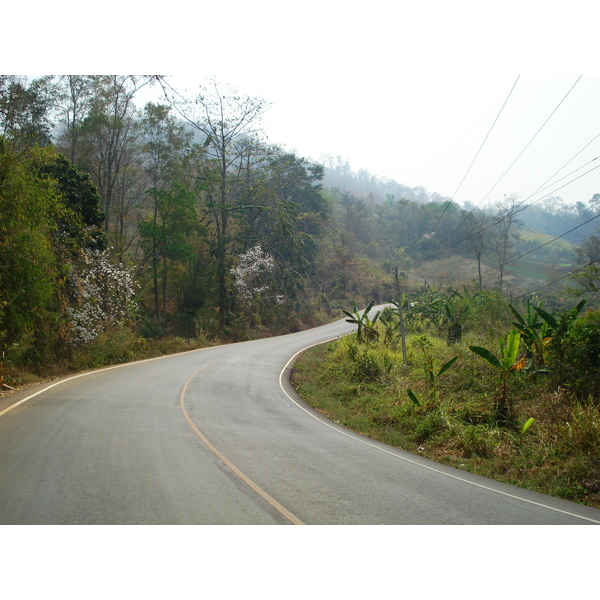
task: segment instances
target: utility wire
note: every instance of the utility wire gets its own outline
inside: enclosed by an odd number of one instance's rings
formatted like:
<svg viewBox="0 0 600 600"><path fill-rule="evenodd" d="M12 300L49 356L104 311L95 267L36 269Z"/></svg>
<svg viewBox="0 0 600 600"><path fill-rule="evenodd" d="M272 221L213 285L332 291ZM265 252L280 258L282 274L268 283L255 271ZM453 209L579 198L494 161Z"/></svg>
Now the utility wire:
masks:
<svg viewBox="0 0 600 600"><path fill-rule="evenodd" d="M556 240L561 238L578 229L583 226L600 217L600 212L599 214L589 219L566 232L558 236L553 238L547 242L511 260L506 263L507 265L517 261L518 260L555 241Z"/></svg>
<svg viewBox="0 0 600 600"><path fill-rule="evenodd" d="M503 221L506 217L502 217L489 225L470 235L452 244L441 249L413 264L413 265L418 265L470 239L478 235L487 231ZM545 198L551 195L570 184L593 171L600 168L600 164L573 179L549 193L528 204L524 204L525 200L514 214L517 214L525 210ZM459 226L453 231L455 231L461 227L473 211L471 211Z"/></svg>
<svg viewBox="0 0 600 600"><path fill-rule="evenodd" d="M569 273L545 285L520 295L513 300L515 301L535 293L541 290L549 287L553 285L558 282L568 278L575 274L584 270L593 264L594 264L594 260L584 266Z"/></svg>
<svg viewBox="0 0 600 600"><path fill-rule="evenodd" d="M531 294L551 286L558 282L568 278L590 266L594 261L565 275L543 286L514 298L517 300ZM506 263L509 264L560 238L575 230L600 217L600 212L599 214L564 233L520 256ZM412 265L417 265L426 260L471 238L490 229L505 219L503 218L469 236L445 248ZM600 167L599 164L585 173L577 177L550 193L524 206L523 205L518 209L516 214L525 210L542 199L549 196L553 193L565 187L574 181L586 175L592 171ZM589 162L595 161L595 159ZM574 172L580 169L576 169Z"/></svg>
<svg viewBox="0 0 600 600"><path fill-rule="evenodd" d="M583 165L572 171L566 175L557 180L550 185L546 185L549 181L553 179L568 163L567 163L562 167L534 192L528 196L527 200L528 199L565 179L580 170L586 167L590 164L598 159L600 157L595 157ZM542 197L547 197L547 194Z"/></svg>
<svg viewBox="0 0 600 600"><path fill-rule="evenodd" d="M579 77L573 85L538 130L511 164L486 195L480 202L479 204L485 200L493 190L509 171L519 159L534 140L552 117L563 103L580 80L583 76L579 76Z"/></svg>
<svg viewBox="0 0 600 600"><path fill-rule="evenodd" d="M600 135L600 132L557 171L549 178L534 192L527 197L524 202L551 186L545 184L549 182L568 165ZM491 225L491 226L478 231L458 242L440 250L428 256L415 264L419 264L449 249L458 244L468 240L477 235L486 231L503 220L502 218ZM522 208L524 210L554 193L595 169L591 170L565 184ZM596 157L554 182L553 186L600 158ZM463 220L451 233L456 232L464 224L475 209L472 209Z"/></svg>
<svg viewBox="0 0 600 600"><path fill-rule="evenodd" d="M519 159L549 121L563 103L583 76L579 76L579 77L572 86L538 130L511 164L497 181L483 198L479 202L475 207L460 224L456 227L454 231L460 228L464 223L472 212L488 197L498 184Z"/></svg>
<svg viewBox="0 0 600 600"><path fill-rule="evenodd" d="M520 77L518 76L513 85L501 108L475 156L458 186L439 218L432 230L434 231L457 194L474 164L482 149L491 133L506 105Z"/></svg>
<svg viewBox="0 0 600 600"><path fill-rule="evenodd" d="M502 106L492 125L474 158L453 195L452 199L455 197L471 169L487 140L506 105L519 79L520 75L516 80ZM533 137L505 172L479 204L486 198L516 162L550 119L582 77L580 76ZM508 262L509 264L545 246L594 220L600 216L600 213L594 217L524 254ZM554 177L571 162L600 135L600 132L585 146L532 194L528 197L531 197L546 188L542 187ZM490 229L502 221L504 219L500 219L489 226L454 244L433 254L419 262L422 262L473 237ZM176 90L163 77L156 77L167 98L167 94L164 83L183 100L185 98ZM528 295L537 291L543 289L584 269L589 265L576 270L567 275L524 295ZM551 195L548 194L526 206L522 206L516 213L523 211L542 199ZM599 167L599 165L589 171L553 191L553 193ZM435 229L444 215L452 200L447 205L433 229ZM583 165L574 171L555 182L557 183L571 174L587 165ZM472 210L455 230L461 227L468 217L473 212ZM596 161L597 156L590 163Z"/></svg>
<svg viewBox="0 0 600 600"><path fill-rule="evenodd" d="M557 175L580 154L599 137L600 137L600 133L598 133L578 152L557 171L549 178L536 190L530 195L530 197L547 188L543 187ZM567 177L572 173L582 168L587 165L583 165L574 171L558 180L551 185L553 185L557 183L563 179ZM592 162L598 158L598 156L587 163Z"/></svg>

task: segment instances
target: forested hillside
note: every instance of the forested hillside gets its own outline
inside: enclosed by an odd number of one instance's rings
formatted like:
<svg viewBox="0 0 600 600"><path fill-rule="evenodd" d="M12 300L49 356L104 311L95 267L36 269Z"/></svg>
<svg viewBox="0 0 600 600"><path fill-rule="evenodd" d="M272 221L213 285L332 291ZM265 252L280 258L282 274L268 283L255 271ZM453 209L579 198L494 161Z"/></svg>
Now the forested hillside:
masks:
<svg viewBox="0 0 600 600"><path fill-rule="evenodd" d="M595 301L598 246L594 216L600 203L598 195L567 208L556 197L534 207L513 196L482 209L457 204L433 192L374 177L363 170L356 172L341 158L313 162L269 143L260 126L269 102L209 81L191 99L184 99L162 78L151 76L49 76L33 81L17 76L0 76L0 342L5 382L24 370L45 373L50 365L77 368L139 357L152 351L171 351L216 340L235 340L296 330L341 316L340 309L395 297L399 281L409 294L430 285L441 287L449 285L494 289L513 298L535 290L562 290L566 284ZM139 91L153 85L161 95L162 101L139 105ZM564 278L575 269L580 281Z"/></svg>

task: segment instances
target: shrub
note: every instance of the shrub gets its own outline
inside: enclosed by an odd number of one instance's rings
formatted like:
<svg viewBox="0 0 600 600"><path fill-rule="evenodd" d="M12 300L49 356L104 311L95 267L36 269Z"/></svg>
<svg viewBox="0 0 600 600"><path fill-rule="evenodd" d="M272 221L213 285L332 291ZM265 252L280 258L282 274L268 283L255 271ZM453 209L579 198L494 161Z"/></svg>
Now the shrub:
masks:
<svg viewBox="0 0 600 600"><path fill-rule="evenodd" d="M563 382L580 399L592 397L596 403L600 398L600 311L590 311L575 321L571 326L564 342L564 347L562 375Z"/></svg>
<svg viewBox="0 0 600 600"><path fill-rule="evenodd" d="M348 355L352 362L353 366L353 375L356 381L367 383L377 381L390 372L394 363L393 357L382 348L378 348L359 346L352 343L348 345Z"/></svg>

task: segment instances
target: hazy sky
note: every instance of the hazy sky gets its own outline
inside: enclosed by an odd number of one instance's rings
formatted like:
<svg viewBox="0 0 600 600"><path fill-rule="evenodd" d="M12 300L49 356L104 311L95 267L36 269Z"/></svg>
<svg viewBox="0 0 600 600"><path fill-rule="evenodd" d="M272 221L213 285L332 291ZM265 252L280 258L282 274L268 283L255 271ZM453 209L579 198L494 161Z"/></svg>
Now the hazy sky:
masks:
<svg viewBox="0 0 600 600"><path fill-rule="evenodd" d="M168 75L176 88L194 90L213 76L249 95L261 96L273 103L263 122L270 140L315 161L328 154L348 161L352 167L414 187L419 186L461 202L485 203L513 193L527 199L542 186L550 186L532 200L552 192L569 202L586 201L600 191L600 167L565 187L561 187L600 163L586 164L600 154L600 136L574 158L600 131L600 72L598 68L594 2L508 1L502 3L426 0L417 2L312 0L299 3L233 0L221 3L170 3L151 10L141 4L108 1L84 20L85 28L59 29L65 12L53 9L41 15L40 32L48 32L46 19L56 21L53 41L28 64L29 71L10 68L9 72L79 73L158 73ZM517 84L468 175L460 185L518 77ZM577 169L571 176L552 184Z"/></svg>
<svg viewBox="0 0 600 600"><path fill-rule="evenodd" d="M347 160L355 170L364 168L374 175L391 178L412 187L419 186L461 202L486 203L513 193L536 200L551 192L570 202L586 201L600 191L600 168L569 183L595 167L600 167L600 161L590 162L600 154L600 76L475 75L459 74L432 77L416 74L408 75L393 83L372 81L368 85L369 93L363 93L358 85L338 86L323 80L316 90L308 93L285 81L246 75L232 70L230 78L218 77L247 93L261 95L274 103L264 117L264 126L271 142L280 143L306 157L320 161L327 154ZM176 89L194 88L192 78L174 75L170 80Z"/></svg>

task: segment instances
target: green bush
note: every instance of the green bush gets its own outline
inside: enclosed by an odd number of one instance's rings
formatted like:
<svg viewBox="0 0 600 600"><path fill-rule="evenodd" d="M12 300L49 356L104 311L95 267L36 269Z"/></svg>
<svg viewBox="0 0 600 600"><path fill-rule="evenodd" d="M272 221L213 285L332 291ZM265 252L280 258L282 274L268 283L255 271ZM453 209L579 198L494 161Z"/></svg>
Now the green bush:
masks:
<svg viewBox="0 0 600 600"><path fill-rule="evenodd" d="M591 396L596 403L600 398L600 311L590 311L579 318L572 324L564 341L564 349L562 371L563 383L579 398L584 400Z"/></svg>

